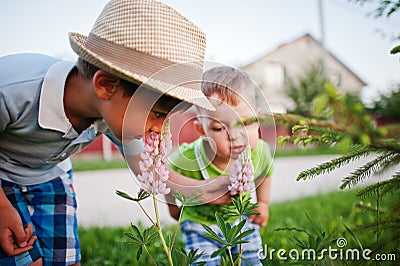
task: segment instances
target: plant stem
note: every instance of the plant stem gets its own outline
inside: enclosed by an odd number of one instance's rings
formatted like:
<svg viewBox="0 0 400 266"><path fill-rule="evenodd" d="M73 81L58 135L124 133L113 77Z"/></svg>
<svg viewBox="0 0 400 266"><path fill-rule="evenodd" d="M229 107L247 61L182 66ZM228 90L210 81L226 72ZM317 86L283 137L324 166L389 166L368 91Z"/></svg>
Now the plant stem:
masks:
<svg viewBox="0 0 400 266"><path fill-rule="evenodd" d="M145 244L144 247L144 248L146 252L150 258L152 262L155 266L157 266L157 263L156 262L149 252Z"/></svg>
<svg viewBox="0 0 400 266"><path fill-rule="evenodd" d="M242 249L242 243L239 243L239 251L238 264L239 266L241 265ZM240 202L241 207L243 203L243 194L241 191L239 194ZM242 222L242 214L240 214L239 221L240 222ZM242 230L240 230L240 235L242 232Z"/></svg>
<svg viewBox="0 0 400 266"><path fill-rule="evenodd" d="M175 231L174 234L171 244L170 249L172 251L175 240L177 236L177 232L178 232L181 219L184 207L186 206L184 205L182 205L179 215L178 222L178 226Z"/></svg>
<svg viewBox="0 0 400 266"><path fill-rule="evenodd" d="M231 247L229 245L228 250L228 252L231 263L232 266L234 266L234 262L231 251Z"/></svg>
<svg viewBox="0 0 400 266"><path fill-rule="evenodd" d="M376 202L377 200L376 215L376 221L377 219L376 228L377 233L376 238L377 245L379 246L379 236L380 232L379 229L380 219L379 215L380 209L380 195L379 191L380 185L379 187L380 182L378 180L377 185L378 183L377 192L377 197Z"/></svg>
<svg viewBox="0 0 400 266"><path fill-rule="evenodd" d="M138 204L144 213L150 221L152 224L153 225L155 226L156 224L148 214L147 212L143 207L139 201L137 201Z"/></svg>
<svg viewBox="0 0 400 266"><path fill-rule="evenodd" d="M160 237L161 242L165 253L166 253L168 260L170 266L173 266L173 263L171 255L171 250L169 250L164 238L160 222L157 204L157 202L154 192L152 195L154 208L156 217L156 228L158 233Z"/></svg>

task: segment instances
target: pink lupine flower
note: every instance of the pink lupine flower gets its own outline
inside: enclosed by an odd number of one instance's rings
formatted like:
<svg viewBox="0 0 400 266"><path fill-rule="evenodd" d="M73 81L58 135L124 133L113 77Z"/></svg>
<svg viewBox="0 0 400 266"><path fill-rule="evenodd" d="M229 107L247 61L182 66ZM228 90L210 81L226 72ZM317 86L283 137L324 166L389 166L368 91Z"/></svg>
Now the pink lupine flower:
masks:
<svg viewBox="0 0 400 266"><path fill-rule="evenodd" d="M169 173L166 166L168 162L167 154L172 150L172 136L169 129L169 120L165 124L162 134L152 132L145 137L145 150L141 154L141 160L139 163L139 167L142 173L137 175L138 180L140 181L140 187L149 193L160 194L168 194L171 189L167 187L165 182L169 179Z"/></svg>
<svg viewBox="0 0 400 266"><path fill-rule="evenodd" d="M228 187L228 189L232 195L240 194L246 191L250 190L251 184L254 178L254 168L251 159L251 153L250 146L247 146L245 150L241 153L237 159L234 164L234 168L232 171L230 178L231 183Z"/></svg>

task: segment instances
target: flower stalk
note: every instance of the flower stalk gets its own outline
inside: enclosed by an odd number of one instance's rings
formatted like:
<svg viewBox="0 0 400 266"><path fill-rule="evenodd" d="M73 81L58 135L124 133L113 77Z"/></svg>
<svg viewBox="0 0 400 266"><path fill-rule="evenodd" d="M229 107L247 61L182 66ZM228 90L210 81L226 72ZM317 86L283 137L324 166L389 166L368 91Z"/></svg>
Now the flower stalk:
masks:
<svg viewBox="0 0 400 266"><path fill-rule="evenodd" d="M170 249L167 245L162 232L156 195L161 194L168 194L171 190L165 185L169 177L169 173L166 165L169 161L167 156L172 148L172 136L170 132L169 120L167 120L163 128L163 132L160 134L152 132L145 137L145 149L141 154L141 160L138 164L142 173L137 175L141 188L152 196L153 204L156 218L155 227L160 238L164 251L167 256L168 261L170 265L173 265L172 254L172 246ZM154 225L154 223L144 210L147 216Z"/></svg>
<svg viewBox="0 0 400 266"><path fill-rule="evenodd" d="M230 178L231 183L228 187L228 189L232 195L238 195L236 194L243 195L247 191L249 191L252 183L254 179L254 168L251 159L251 152L249 144L239 156L237 160L235 161L234 166Z"/></svg>
<svg viewBox="0 0 400 266"><path fill-rule="evenodd" d="M155 194L152 195L153 200L153 204L155 212L156 218L156 229L159 235L164 251L167 256L168 261L171 266L173 265L172 254L172 246L170 250L167 245L162 232L162 228L160 222L158 208L157 204L157 200Z"/></svg>
<svg viewBox="0 0 400 266"><path fill-rule="evenodd" d="M243 152L239 156L237 160L235 161L234 166L230 179L231 183L228 187L230 191L231 195L235 195L239 194L240 202L243 202L243 197L246 192L250 190L252 181L254 180L254 167L251 160L251 149L249 145L247 145ZM242 242L239 245L239 252L238 265L241 265L242 247ZM239 217L239 223L242 222L243 218L241 214ZM242 230L239 231L242 233Z"/></svg>

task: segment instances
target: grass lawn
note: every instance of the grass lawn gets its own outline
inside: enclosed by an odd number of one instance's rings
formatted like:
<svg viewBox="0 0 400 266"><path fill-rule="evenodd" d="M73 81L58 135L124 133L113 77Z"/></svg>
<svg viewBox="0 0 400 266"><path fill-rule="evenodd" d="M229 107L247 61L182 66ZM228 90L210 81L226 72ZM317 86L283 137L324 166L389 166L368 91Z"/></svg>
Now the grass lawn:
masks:
<svg viewBox="0 0 400 266"><path fill-rule="evenodd" d="M86 159L82 156L75 156L71 158L73 166L74 171L78 171L99 170L106 169L127 168L127 164L122 158L112 159L114 160L107 161L101 158L96 158ZM281 157L298 156L327 155L325 154L338 154L339 152L333 148L325 147L318 147L316 148L302 148L282 149L278 149L275 153L275 157L277 158Z"/></svg>
<svg viewBox="0 0 400 266"><path fill-rule="evenodd" d="M277 251L281 249L287 251L294 249L301 251L311 247L319 252L323 249L328 247L337 248L336 241L339 237L347 240L345 248L362 250L368 248L375 253L384 252L388 254L397 254L397 261L400 260L398 243L389 241L393 236L400 240L399 220L389 229L384 229L375 225L378 218L382 216L394 203L398 202L398 194L394 193L380 202L380 213L376 211L377 201L375 197L361 199L356 196L356 191L343 191L272 204L270 208L270 217L268 226L260 231L267 253L274 249L273 257L262 261L266 265L274 265L292 262L296 265L310 264L305 262L293 261L287 261L277 258ZM80 227L82 265L154 265L144 253L138 262L136 258L138 246L126 244L129 239L125 236L125 232L133 232L131 228L109 227L102 227L84 228ZM74 171L79 171L118 168L127 168L126 163L122 158L110 161L98 160L83 160L78 157L72 159ZM325 154L339 154L336 150L327 148L277 150L275 157L318 155ZM392 261L381 263L374 261L356 261L327 260L319 261L318 265L399 265ZM167 264L160 242L156 240L147 248L157 261ZM166 238L175 231L176 225L163 228ZM185 247L179 233L174 247Z"/></svg>
<svg viewBox="0 0 400 266"><path fill-rule="evenodd" d="M360 244L365 248L375 249L377 240L374 228L366 230L357 230L361 227L376 220L376 212L372 211L376 205L374 198L360 199L355 195L355 191L350 190L332 193L272 204L270 208L270 217L268 226L261 230L263 243L268 245L268 250L275 249L284 249L299 248L302 244L319 249L330 246L335 247L337 238L342 237L347 240L349 248L360 248ZM125 244L128 239L123 232L133 232L130 228L106 228L80 228L82 260L82 265L150 265L151 263L147 256L143 255L138 263L136 256L137 246ZM148 247L150 251L156 258L163 260L164 256L160 243L156 241ZM398 198L394 195L381 203L382 211ZM277 260L276 255L272 264L270 260L264 260L265 265L284 263L282 260ZM380 232L380 242L385 241L386 237L393 232ZM184 247L181 237L178 233L177 246ZM164 228L167 234L173 232L175 226ZM332 265L341 265L342 261L335 261ZM345 225L351 229L351 233L345 229ZM351 261L345 265L355 265ZM359 243L355 240L357 236ZM392 265L387 263L381 265Z"/></svg>
<svg viewBox="0 0 400 266"><path fill-rule="evenodd" d="M97 170L112 169L127 168L127 165L124 159L120 158L112 159L114 160L107 161L101 158L96 158L86 159L83 157L77 156L75 156L71 158L73 170L76 171L84 171Z"/></svg>

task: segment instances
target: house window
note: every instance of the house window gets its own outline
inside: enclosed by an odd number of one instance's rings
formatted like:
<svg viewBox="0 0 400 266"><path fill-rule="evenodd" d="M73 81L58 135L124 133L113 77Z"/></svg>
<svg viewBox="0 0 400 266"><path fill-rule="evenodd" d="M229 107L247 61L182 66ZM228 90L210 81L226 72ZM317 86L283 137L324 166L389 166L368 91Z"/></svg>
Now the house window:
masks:
<svg viewBox="0 0 400 266"><path fill-rule="evenodd" d="M267 86L279 86L279 87L284 85L284 68L282 64L270 62L266 64L264 71L264 81Z"/></svg>

